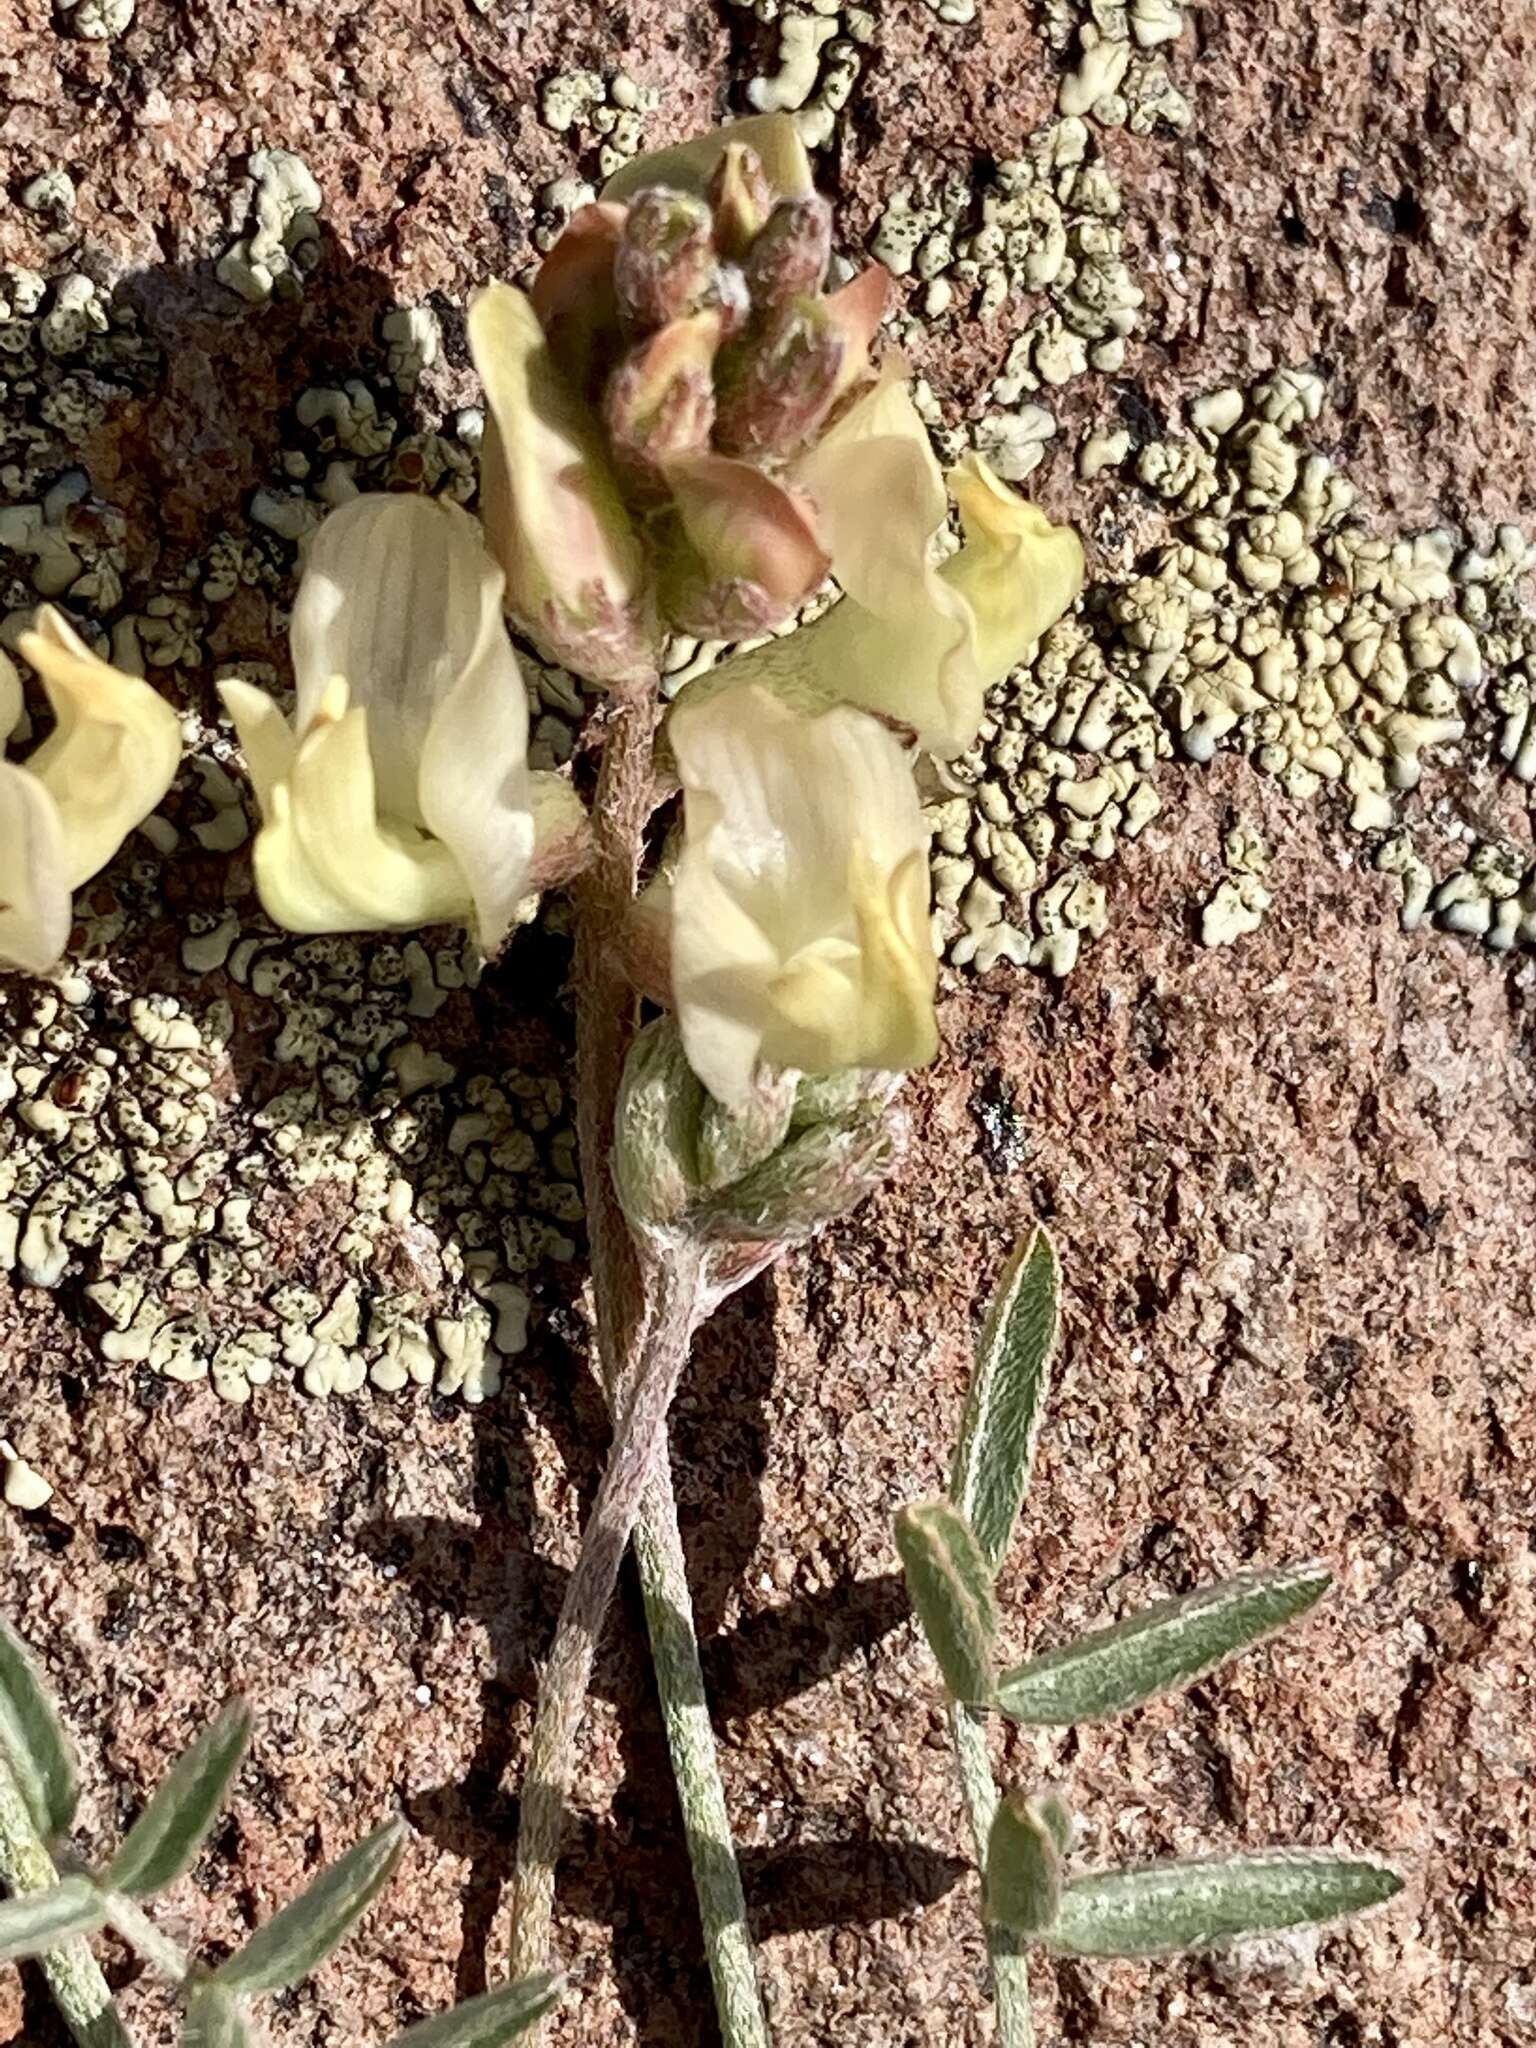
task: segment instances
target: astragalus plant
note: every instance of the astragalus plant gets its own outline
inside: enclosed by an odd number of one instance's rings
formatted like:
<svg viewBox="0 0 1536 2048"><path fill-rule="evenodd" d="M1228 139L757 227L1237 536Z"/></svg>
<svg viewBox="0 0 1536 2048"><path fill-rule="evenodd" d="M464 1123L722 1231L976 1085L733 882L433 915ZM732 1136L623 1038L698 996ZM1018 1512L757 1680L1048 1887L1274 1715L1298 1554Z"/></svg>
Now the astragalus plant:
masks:
<svg viewBox="0 0 1536 2048"><path fill-rule="evenodd" d="M1030 1727L1067 1729L1128 1711L1158 1694L1193 1681L1304 1613L1326 1592L1332 1575L1316 1561L1250 1572L1160 1603L1015 1665L1004 1661L994 1586L1030 1482L1057 1341L1059 1277L1053 1244L1038 1230L1019 1248L1005 1273L980 1338L947 1496L903 1507L894 1536L918 1619L941 1674L964 1798L983 1879L982 1902L1002 2048L1032 2048L1027 1957L1031 1946L1076 1957L1129 1957L1192 1952L1333 1919L1381 1903L1402 1889L1399 1875L1377 1858L1285 1848L1087 1873L1074 1871L1072 1811L1055 1787L997 1787L986 1729L990 1717Z"/></svg>
<svg viewBox="0 0 1536 2048"><path fill-rule="evenodd" d="M0 1877L11 1895L0 1907L0 1964L39 1956L55 2003L80 2048L134 2048L89 1945L89 1937L107 1927L171 1987L179 2011L181 2048L261 2048L258 2000L298 1984L340 1943L387 1885L406 1843L404 1823L388 1821L323 1870L302 1895L257 1929L233 1955L213 1964L188 1951L146 1907L192 1869L251 1740L251 1717L244 1703L231 1701L169 1769L105 1867L88 1868L68 1842L77 1811L77 1775L72 1749L29 1654L6 1623L0 1619ZM558 2000L559 1981L542 1972L407 2029L390 2048L501 2048L528 2033Z"/></svg>
<svg viewBox="0 0 1536 2048"><path fill-rule="evenodd" d="M1083 549L971 455L943 475L897 359L877 347L890 282L877 265L828 290L833 223L790 119L769 115L634 162L573 218L526 291L492 282L470 304L467 333L487 403L478 517L427 497L364 494L332 512L309 545L292 620L294 712L241 680L222 686L262 812L253 868L267 913L294 932L333 933L461 923L510 982L520 972L514 933L555 886L571 892L579 1142L588 1222L595 1359L612 1413L612 1441L544 1671L522 1790L512 1909L511 1980L542 1985L550 1957L554 1872L596 1644L627 1545L635 1545L723 2035L730 2048L761 2048L768 2038L702 1682L668 1460L667 1417L697 1329L733 1291L878 1185L902 1151L901 1077L938 1051L927 844L916 774L974 744L987 698L1079 594ZM529 769L527 695L507 617L523 640L594 690L578 775ZM736 643L736 651L667 700L660 676L670 631ZM72 1882L81 1920L123 1915L109 1874ZM126 758L117 819L141 814L155 776ZM916 1517L902 1540L934 1546L959 1524ZM64 944L57 909L26 957L35 966Z"/></svg>
<svg viewBox="0 0 1536 2048"><path fill-rule="evenodd" d="M876 267L827 292L831 220L790 121L770 116L628 166L598 202L579 211L527 290L491 283L470 306L469 341L487 396L480 519L423 498L362 496L331 514L311 544L293 617L295 715L241 682L224 685L264 815L253 858L265 908L290 929L322 933L458 920L493 957L544 888L568 885L574 913L577 1096L598 1363L613 1413L613 1441L546 1666L524 1782L513 1903L512 1974L520 1978L548 1961L554 1869L595 1647L625 1549L634 1536L723 2027L733 2044L767 2040L700 1676L667 1458L667 1416L696 1329L733 1290L881 1181L900 1151L899 1077L937 1051L926 835L914 772L923 753L954 754L974 740L986 695L1078 594L1082 548L971 458L943 477L897 362L874 355L888 281ZM595 788L528 770L526 699L502 608L536 649L598 689ZM664 636L672 628L747 644L668 703L660 685ZM832 577L842 594L808 625L792 622ZM964 537L945 555L952 501Z"/></svg>

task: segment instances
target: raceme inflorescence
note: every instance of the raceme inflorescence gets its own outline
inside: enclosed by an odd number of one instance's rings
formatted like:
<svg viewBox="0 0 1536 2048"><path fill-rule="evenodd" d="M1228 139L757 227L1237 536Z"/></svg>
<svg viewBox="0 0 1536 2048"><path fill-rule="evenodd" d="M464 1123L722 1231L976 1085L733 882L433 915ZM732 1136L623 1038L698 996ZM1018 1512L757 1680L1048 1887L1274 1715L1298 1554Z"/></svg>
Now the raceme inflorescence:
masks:
<svg viewBox="0 0 1536 2048"><path fill-rule="evenodd" d="M508 1989L411 2030L412 2048L469 2048L537 2032L556 1995L549 1969L554 1872L595 1649L625 1551L634 1538L723 2038L733 2048L769 2040L704 1694L668 1460L668 1414L697 1329L733 1291L879 1185L902 1153L901 1077L937 1055L929 779L976 748L992 694L1069 611L1083 587L1084 551L972 451L942 471L900 358L877 348L890 279L876 263L829 289L833 226L793 118L768 112L655 156L631 156L553 242L528 290L489 282L469 306L468 340L486 400L477 516L460 491L352 493L308 536L290 628L295 706L238 674L221 685L262 817L252 852L256 890L273 923L322 945L348 935L459 926L495 971L518 974L517 933L551 889L568 891L576 1045L575 1117L591 1264L591 1322L613 1438L546 1660L520 1800ZM955 1498L905 1513L897 1541L949 1694L985 1876L989 1938L1008 2048L1029 2039L1021 1939L1103 1953L1291 1923L1386 1895L1388 1878L1345 1879L1314 1860L1112 1881L1068 1876L1069 1829L1058 1801L992 1792L981 1712L1051 1720L1123 1705L1210 1663L1316 1595L1315 1573L1238 1587L1012 1672L997 1670L991 1579L1022 1495L1054 1324L1054 1262L1037 1239L1017 1267L977 1382ZM180 1954L135 1902L184 1872L237 1765L247 1718L230 1709L173 1769L106 1872L56 1871L47 1847L73 1820L73 1772L31 1665L7 1637L0 1742L7 1882L20 1894L0 1914L8 1954L46 1952L68 2019L88 2048L123 2038L80 1940L103 1924L140 1946L182 1991L188 2043L248 2039L248 1999L293 1981L343 1932L388 1874L399 1831L371 1838L216 1971ZM176 717L150 685L108 668L47 608L20 648L48 690L57 729L0 783L0 953L37 974L68 944L71 895L164 795L181 749ZM591 686L594 708L572 760L532 759L522 646ZM743 645L664 694L665 644L669 633ZM0 667L7 733L20 721L22 690Z"/></svg>

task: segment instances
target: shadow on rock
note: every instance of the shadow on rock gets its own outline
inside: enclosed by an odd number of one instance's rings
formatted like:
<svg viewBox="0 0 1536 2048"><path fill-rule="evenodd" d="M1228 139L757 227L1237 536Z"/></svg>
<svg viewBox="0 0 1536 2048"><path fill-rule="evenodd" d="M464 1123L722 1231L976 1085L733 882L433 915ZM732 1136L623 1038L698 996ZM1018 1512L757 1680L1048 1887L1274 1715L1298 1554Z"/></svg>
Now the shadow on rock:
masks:
<svg viewBox="0 0 1536 2048"><path fill-rule="evenodd" d="M720 1633L721 1617L758 1544L766 1437L763 1406L773 1375L767 1278L734 1299L698 1336L673 1431L682 1523L710 1700L718 1724L769 1711L826 1678L896 1627L909 1610L899 1575L841 1583ZM488 1409L480 1414L476 1480L479 1527L431 1519L376 1522L361 1533L363 1549L398 1572L425 1607L490 1629L497 1668L482 1690L481 1738L467 1773L408 1801L408 1818L436 1844L469 1861L457 1995L475 1996L494 1974L486 1948L515 1853L520 1735L563 1595L566 1573L533 1552L532 1470L523 1439ZM612 1964L623 2001L645 2048L715 2038L711 1991L693 1907L693 1884L651 1669L639 1584L629 1564L594 1673L594 1693L620 1706L621 1777L606 1821L570 1818L559 1873L559 1909L613 1930ZM750 1918L756 1933L874 1920L943 1895L965 1866L915 1844L878 1840L852 1822L845 1842L751 1850L742 1857ZM587 1505L597 1484L609 1424L571 1330L572 1349L547 1342L517 1384L557 1443Z"/></svg>

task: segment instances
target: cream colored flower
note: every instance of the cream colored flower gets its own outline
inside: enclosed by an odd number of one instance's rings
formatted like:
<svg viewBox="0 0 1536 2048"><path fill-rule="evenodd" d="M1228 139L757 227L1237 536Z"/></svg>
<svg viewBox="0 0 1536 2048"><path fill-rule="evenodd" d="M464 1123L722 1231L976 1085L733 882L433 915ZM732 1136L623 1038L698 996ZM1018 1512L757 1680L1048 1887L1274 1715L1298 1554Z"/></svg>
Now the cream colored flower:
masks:
<svg viewBox="0 0 1536 2048"><path fill-rule="evenodd" d="M1075 600L1082 586L1084 565L1080 540L999 481L981 458L970 454L948 475L948 489L959 507L965 545L942 564L935 562L935 539L947 516L946 486L898 366L888 365L878 383L852 406L790 474L793 485L814 507L815 527L846 595L813 624L722 663L703 680L701 695L755 681L803 703L849 701L914 728L923 747L942 758L962 752L975 742L986 695Z"/></svg>
<svg viewBox="0 0 1536 2048"><path fill-rule="evenodd" d="M907 751L881 723L846 705L802 716L769 690L749 687L679 708L671 733L685 796L684 840L671 887L673 999L689 1061L712 1095L734 1109L749 1099L758 1062L818 1075L856 1067L902 1069L923 1065L938 1049L933 1004L936 967L930 939L927 837Z"/></svg>
<svg viewBox="0 0 1536 2048"><path fill-rule="evenodd" d="M615 684L644 673L654 664L656 636L645 552L622 498L595 418L555 360L532 301L506 284L490 284L472 300L468 318L469 344L489 405L481 468L481 506L488 542L504 573L508 609L544 654L590 680Z"/></svg>
<svg viewBox="0 0 1536 2048"><path fill-rule="evenodd" d="M449 920L469 926L488 955L504 942L520 902L535 884L536 794L526 759L528 714L525 688L501 618L502 579L470 515L441 500L379 494L361 496L329 515L309 547L290 630L298 699L293 728L266 694L244 682L225 683L221 693L240 737L264 817L253 855L259 892L269 914L288 929L306 932L400 929ZM567 810L554 821L559 834L576 823Z"/></svg>
<svg viewBox="0 0 1536 2048"><path fill-rule="evenodd" d="M174 778L182 747L180 724L172 708L145 682L123 674L91 653L59 611L45 605L18 647L40 677L55 717L54 729L23 765L0 761L0 962L41 973L55 964L69 940L72 891L107 864L129 834L159 804ZM0 653L0 747L14 733L24 706L15 666Z"/></svg>

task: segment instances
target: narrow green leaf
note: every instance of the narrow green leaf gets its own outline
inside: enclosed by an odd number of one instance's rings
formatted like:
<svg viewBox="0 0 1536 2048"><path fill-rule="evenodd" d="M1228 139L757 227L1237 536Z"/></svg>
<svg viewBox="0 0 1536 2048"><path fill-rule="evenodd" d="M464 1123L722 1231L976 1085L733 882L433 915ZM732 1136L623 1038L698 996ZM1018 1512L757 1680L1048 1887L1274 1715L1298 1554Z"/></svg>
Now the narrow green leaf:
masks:
<svg viewBox="0 0 1536 2048"><path fill-rule="evenodd" d="M1006 1551L1030 1480L1047 1395L1059 1321L1059 1269L1053 1244L1044 1230L1037 1228L1018 1246L1007 1266L981 1336L962 1422L950 1492L953 1501L969 1519L995 1573Z"/></svg>
<svg viewBox="0 0 1536 2048"><path fill-rule="evenodd" d="M1298 1849L1282 1849L1224 1858L1154 1864L1078 1879L1063 1889L1054 1926L1045 1937L1051 1947L1076 1955L1119 1957L1188 1952L1221 1945L1249 1936L1331 1920L1383 1902L1402 1890L1402 1878L1380 1862Z"/></svg>
<svg viewBox="0 0 1536 2048"><path fill-rule="evenodd" d="M103 1902L94 1884L87 1878L74 1876L44 1890L23 1894L0 1903L0 1963L22 1960L51 1950L101 1927L106 1917Z"/></svg>
<svg viewBox="0 0 1536 2048"><path fill-rule="evenodd" d="M407 1840L403 1821L395 1820L383 1826L357 1844L317 1878L300 1897L284 1908L217 1972L215 1981L223 1992L253 1995L289 1987L308 1975L346 1935L388 1881Z"/></svg>
<svg viewBox="0 0 1536 2048"><path fill-rule="evenodd" d="M0 1749L11 1766L27 1809L39 1834L47 1841L66 1832L73 1822L77 1800L77 1778L72 1752L32 1655L11 1627L0 1617Z"/></svg>
<svg viewBox="0 0 1536 2048"><path fill-rule="evenodd" d="M251 1724L250 1708L238 1701L230 1703L168 1771L114 1857L105 1880L106 1887L131 1897L148 1895L168 1887L190 1867L217 1814L249 1741Z"/></svg>
<svg viewBox="0 0 1536 2048"><path fill-rule="evenodd" d="M904 1507L896 1517L895 1538L913 1604L952 1697L963 1702L985 1702L991 1694L997 1619L991 1573L968 1521L949 1501L939 1500Z"/></svg>
<svg viewBox="0 0 1536 2048"><path fill-rule="evenodd" d="M985 1902L988 1917L1019 1934L1038 1935L1050 1928L1055 1920L1062 1888L1060 1852L1053 1820L1038 1800L1012 1791L999 1804L989 1833L985 1877Z"/></svg>
<svg viewBox="0 0 1536 2048"><path fill-rule="evenodd" d="M184 2015L180 2040L182 2048L249 2048L250 2035L244 2018L235 2002L209 1984L194 1995Z"/></svg>
<svg viewBox="0 0 1536 2048"><path fill-rule="evenodd" d="M415 2025L396 2038L389 2048L502 2048L502 2044L514 2041L556 2007L563 1989L563 1979L553 1973L541 1972L462 2004L445 2013Z"/></svg>
<svg viewBox="0 0 1536 2048"><path fill-rule="evenodd" d="M1173 1686L1188 1683L1273 1632L1312 1606L1328 1587L1332 1576L1324 1564L1307 1563L1239 1574L1223 1583L1155 1604L1113 1626L1093 1633L1001 1675L997 1685L997 1708L1017 1721L1040 1725L1071 1725L1120 1713Z"/></svg>

